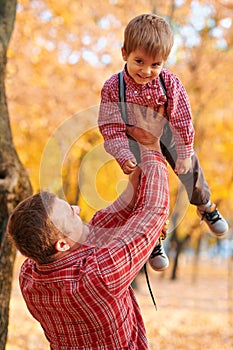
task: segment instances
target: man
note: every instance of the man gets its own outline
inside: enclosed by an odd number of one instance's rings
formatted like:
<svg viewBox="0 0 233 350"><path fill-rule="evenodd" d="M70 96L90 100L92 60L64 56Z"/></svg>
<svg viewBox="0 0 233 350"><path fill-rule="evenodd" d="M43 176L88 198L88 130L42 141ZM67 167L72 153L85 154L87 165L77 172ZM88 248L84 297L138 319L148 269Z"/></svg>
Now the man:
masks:
<svg viewBox="0 0 233 350"><path fill-rule="evenodd" d="M169 206L168 174L166 164L160 150L159 139L153 131L147 134L147 128L153 121L153 113L148 113L145 118L139 116L136 127L131 128L130 133L138 142L142 141L141 152L142 162L130 176L127 188L111 206L97 212L86 226L79 216L79 207L71 206L51 193L43 192L32 196L20 203L11 215L8 225L8 232L13 242L22 254L28 257L22 266L20 274L20 287L29 311L40 323L50 344L51 350L102 349L117 350L124 349L147 350L148 346L145 329L140 310L131 283L148 259L159 237L168 216ZM158 112L163 115L163 106Z"/></svg>

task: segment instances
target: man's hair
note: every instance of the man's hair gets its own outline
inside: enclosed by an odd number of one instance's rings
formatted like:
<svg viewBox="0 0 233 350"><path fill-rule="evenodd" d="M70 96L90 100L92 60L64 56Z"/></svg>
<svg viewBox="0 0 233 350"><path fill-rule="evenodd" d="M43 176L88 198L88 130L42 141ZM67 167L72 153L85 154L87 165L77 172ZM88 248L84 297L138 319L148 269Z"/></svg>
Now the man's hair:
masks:
<svg viewBox="0 0 233 350"><path fill-rule="evenodd" d="M57 195L44 191L29 197L20 203L17 206L12 213L9 219L7 228L9 236L16 248L25 256L31 258L38 263L41 264L50 262L56 252L55 245L58 240L64 236L53 223L50 218L56 196Z"/></svg>
<svg viewBox="0 0 233 350"><path fill-rule="evenodd" d="M170 26L163 18L158 16L154 14L142 14L132 19L128 24L125 29L124 36L124 42L123 47L127 55L136 50L140 49L146 52L150 56L155 57L160 54L165 62L166 61L170 53L174 41L173 34L172 30Z"/></svg>

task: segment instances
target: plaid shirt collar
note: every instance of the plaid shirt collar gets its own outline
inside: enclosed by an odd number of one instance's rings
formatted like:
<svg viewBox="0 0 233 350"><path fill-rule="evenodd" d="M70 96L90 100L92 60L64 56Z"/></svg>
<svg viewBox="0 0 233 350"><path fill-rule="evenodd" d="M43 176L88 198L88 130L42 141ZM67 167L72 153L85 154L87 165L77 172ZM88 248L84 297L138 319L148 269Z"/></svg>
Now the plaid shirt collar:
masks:
<svg viewBox="0 0 233 350"><path fill-rule="evenodd" d="M161 89L162 94L163 93L162 89L159 83L159 79L157 78L152 80L148 83L144 85L138 84L132 79L128 73L127 68L127 64L125 64L123 72L124 79L127 85L127 89L128 88L132 90L141 90L152 89L156 90Z"/></svg>
<svg viewBox="0 0 233 350"><path fill-rule="evenodd" d="M60 270L66 268L68 268L74 265L74 261L78 261L83 259L82 258L86 256L88 250L92 249L94 248L89 246L91 245L83 244L82 245L76 248L76 249L64 256L59 259L47 264L36 264L36 271L40 274L46 275Z"/></svg>

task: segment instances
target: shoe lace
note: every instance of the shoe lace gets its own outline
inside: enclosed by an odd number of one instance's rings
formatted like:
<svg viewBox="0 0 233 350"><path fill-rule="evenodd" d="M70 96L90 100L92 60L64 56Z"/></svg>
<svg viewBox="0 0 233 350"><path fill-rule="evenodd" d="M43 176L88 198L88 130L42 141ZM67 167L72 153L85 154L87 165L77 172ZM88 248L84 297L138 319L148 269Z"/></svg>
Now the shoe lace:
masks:
<svg viewBox="0 0 233 350"><path fill-rule="evenodd" d="M150 284L149 277L147 270L147 263L145 263L144 268L144 270L146 278L147 285L150 293L150 295L156 310L157 312L157 306L153 293L152 289Z"/></svg>
<svg viewBox="0 0 233 350"><path fill-rule="evenodd" d="M165 223L160 235L159 242L154 248L151 254L151 258L155 258L154 257L162 254L163 253L162 250L161 240L163 240L166 238L167 234L167 227L169 222L167 219L166 223ZM147 270L147 262L144 266L144 270L146 278L147 285L154 305L157 312L157 306L153 293L152 289L150 284L149 277Z"/></svg>
<svg viewBox="0 0 233 350"><path fill-rule="evenodd" d="M207 221L211 222L211 224L213 224L220 220L221 220L221 218L220 214L216 208L213 212L207 213L209 212L204 212L202 215L201 221L202 221L206 218Z"/></svg>
<svg viewBox="0 0 233 350"><path fill-rule="evenodd" d="M147 266L145 263L144 268L144 270L147 284L148 288L148 289L150 293L151 298L157 312L157 306L153 293L152 289L150 284L149 277L147 270ZM162 251L161 238L159 239L159 243L160 244L156 245L151 254L151 258L155 258L154 257L162 254Z"/></svg>
<svg viewBox="0 0 233 350"><path fill-rule="evenodd" d="M157 245L156 245L151 254L151 258L153 258L159 255L162 255L162 247L160 243Z"/></svg>

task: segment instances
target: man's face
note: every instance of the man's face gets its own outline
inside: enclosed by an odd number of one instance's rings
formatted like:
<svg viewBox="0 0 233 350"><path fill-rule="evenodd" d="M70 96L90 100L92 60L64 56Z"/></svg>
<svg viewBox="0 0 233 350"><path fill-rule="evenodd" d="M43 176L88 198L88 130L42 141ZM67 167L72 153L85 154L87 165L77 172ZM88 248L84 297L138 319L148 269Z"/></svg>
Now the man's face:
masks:
<svg viewBox="0 0 233 350"><path fill-rule="evenodd" d="M85 241L88 234L88 228L82 221L79 215L80 211L80 207L76 206L71 206L65 201L56 197L51 215L50 217L53 223L63 234L69 238L72 247L76 242L81 243Z"/></svg>
<svg viewBox="0 0 233 350"><path fill-rule="evenodd" d="M164 64L164 60L159 55L155 57L148 56L144 51L140 49L136 49L136 50L127 55L123 48L122 53L123 58L127 63L127 69L129 74L134 80L137 84L144 85L148 83L152 80L157 78L162 70Z"/></svg>

